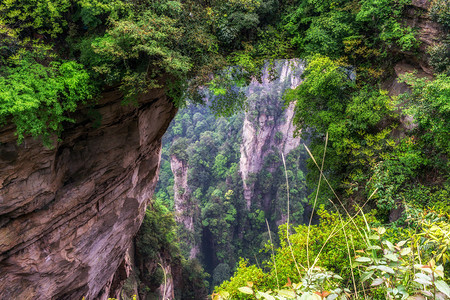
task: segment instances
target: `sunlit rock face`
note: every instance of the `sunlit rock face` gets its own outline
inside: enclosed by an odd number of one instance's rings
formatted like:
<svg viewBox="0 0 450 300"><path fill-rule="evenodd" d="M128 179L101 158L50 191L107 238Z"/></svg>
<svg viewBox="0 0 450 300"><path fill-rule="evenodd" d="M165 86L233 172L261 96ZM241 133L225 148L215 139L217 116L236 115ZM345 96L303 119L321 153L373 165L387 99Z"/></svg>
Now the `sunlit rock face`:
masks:
<svg viewBox="0 0 450 300"><path fill-rule="evenodd" d="M21 145L17 145L13 127L0 127L0 299L106 299L113 280L113 274L117 270L141 223L149 200L152 196L157 179L160 159L161 138L177 110L161 89L139 97L137 105L122 105L122 94L115 90L104 92L95 109L80 109L72 117L76 119L75 124L67 124L59 142L54 143L54 149L44 148L41 142L27 137Z"/></svg>
<svg viewBox="0 0 450 300"><path fill-rule="evenodd" d="M254 184L250 178L252 174L259 172L263 166L264 158L272 151L272 147L276 148L285 155L300 145L300 137L294 137L295 127L292 122L295 103L291 103L286 109L283 109L282 95L286 89L292 89L298 86L301 82L300 76L304 69L303 62L299 60L287 60L278 62L277 67L279 77L275 80L270 80L269 76L269 72L266 71L261 81L253 81L250 85L247 92L250 107L246 113L243 126L242 138L242 142L240 150L240 171L244 187L244 196L248 209L250 208L255 191Z"/></svg>

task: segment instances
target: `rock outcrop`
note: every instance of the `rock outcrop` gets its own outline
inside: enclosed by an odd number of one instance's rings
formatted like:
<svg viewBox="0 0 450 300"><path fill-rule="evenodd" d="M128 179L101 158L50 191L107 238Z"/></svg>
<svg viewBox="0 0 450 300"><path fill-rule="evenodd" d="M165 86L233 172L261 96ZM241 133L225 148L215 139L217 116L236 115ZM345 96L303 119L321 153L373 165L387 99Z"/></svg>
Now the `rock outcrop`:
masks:
<svg viewBox="0 0 450 300"><path fill-rule="evenodd" d="M303 71L303 66L301 61L297 60L288 60L280 63L279 79L271 81L267 71L261 82L253 81L249 87L248 95L251 108L246 112L243 127L242 138L242 142L240 150L240 173L243 181L244 193L244 197L246 201L247 209L250 209L255 190L254 189L254 183L251 179L252 174L259 172L262 168L265 157L273 151L273 147L277 148L279 152L285 155L300 145L300 137L294 137L295 127L292 122L294 114L294 103L292 103L283 111L282 94L286 88L296 88L301 82L300 76ZM252 102L252 95L258 94L256 102Z"/></svg>
<svg viewBox="0 0 450 300"><path fill-rule="evenodd" d="M123 260L126 252L142 221L146 207L156 184L160 160L161 138L177 110L166 96L163 90L153 91L139 98L137 105L122 105L122 94L115 90L105 91L95 108L101 115L103 123L94 129L89 108L81 109L73 116L76 120L75 124L69 124L63 133L60 141L54 143L54 149L47 149L39 142L28 137L21 145L17 145L13 127L1 127L0 132L0 299L106 299L113 281L113 275Z"/></svg>
<svg viewBox="0 0 450 300"><path fill-rule="evenodd" d="M171 168L174 175L174 202L175 220L180 228L179 233L182 237L185 236L191 237L182 240L189 249L189 259L193 259L196 258L200 250L195 238L192 238L195 234L195 230L194 226L195 222L195 218L198 218L199 208L193 201L188 183L188 166L187 162L176 157L176 155L171 155L170 160Z"/></svg>

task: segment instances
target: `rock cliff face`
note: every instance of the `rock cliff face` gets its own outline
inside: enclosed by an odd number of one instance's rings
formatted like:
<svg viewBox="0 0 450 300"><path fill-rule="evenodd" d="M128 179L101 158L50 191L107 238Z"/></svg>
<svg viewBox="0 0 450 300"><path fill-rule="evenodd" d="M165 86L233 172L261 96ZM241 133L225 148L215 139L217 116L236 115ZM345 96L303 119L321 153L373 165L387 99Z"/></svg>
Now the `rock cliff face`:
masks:
<svg viewBox="0 0 450 300"><path fill-rule="evenodd" d="M248 95L251 107L245 115L242 136L242 142L240 150L240 171L243 182L244 192L244 196L248 210L251 206L253 197L255 192L254 185L250 177L261 170L263 165L264 159L269 153L273 151L273 147L285 155L300 145L300 138L294 136L295 128L292 122L294 114L294 103L292 103L284 110L282 109L283 105L281 98L283 93L286 88L295 88L301 83L300 76L303 70L302 62L298 60L282 61L280 68L279 78L273 81L269 80L267 71L261 82L252 82L249 88ZM257 102L252 102L252 94L263 93L257 98L261 99Z"/></svg>
<svg viewBox="0 0 450 300"><path fill-rule="evenodd" d="M13 127L1 127L0 132L0 299L82 299L106 299L113 284L113 276L124 259L124 255L140 225L147 205L156 184L160 159L161 138L177 110L160 90L144 95L139 99L137 105L121 105L122 96L118 91L112 90L104 93L95 108L102 116L102 124L95 129L88 109L82 109L74 116L76 123L67 127L53 149L44 148L39 140L26 139L21 145L17 145Z"/></svg>
<svg viewBox="0 0 450 300"><path fill-rule="evenodd" d="M427 52L428 48L443 40L445 36L444 33L445 32L441 25L435 22L430 19L428 11L431 5L431 1L427 0L413 0L406 12L404 23L409 26L417 29L417 38L420 42L420 46L417 52L403 52L403 59L394 66L395 76L384 84L383 88L387 89L390 93L390 95L396 96L409 90L406 84L398 82L397 78L405 73L416 72L419 77L427 77L431 78L433 73L432 67L429 65Z"/></svg>
<svg viewBox="0 0 450 300"><path fill-rule="evenodd" d="M175 219L178 225L182 227L180 232L184 232L187 235L192 237L195 233L194 223L194 219L198 213L199 208L196 204L192 202L190 189L188 185L188 164L184 161L179 159L173 154L170 159L171 168L174 175L174 203ZM183 240L189 249L189 259L193 259L196 258L199 252L199 246L194 239L188 238Z"/></svg>

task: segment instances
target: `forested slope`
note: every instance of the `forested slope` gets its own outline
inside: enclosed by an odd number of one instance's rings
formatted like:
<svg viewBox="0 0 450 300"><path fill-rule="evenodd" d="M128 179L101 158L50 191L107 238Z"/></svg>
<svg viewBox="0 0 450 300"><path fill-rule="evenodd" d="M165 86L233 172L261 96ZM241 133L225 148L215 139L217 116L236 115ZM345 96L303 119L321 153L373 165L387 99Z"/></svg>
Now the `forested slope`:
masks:
<svg viewBox="0 0 450 300"><path fill-rule="evenodd" d="M175 217L180 226L178 234L182 244L187 244L186 257L200 258L210 274L217 273L213 270L219 265L223 270L232 270L239 256L253 257L260 256L258 249L265 241L267 228L264 219L268 219L274 231L286 218L286 185L281 154L286 156L291 183L290 188L292 200L291 207L292 220L300 224L304 222L307 190L305 183L305 167L306 153L299 138L293 138L293 130L289 126L292 120L292 109L284 112L282 98L285 88L296 87L300 78L301 64L297 62L277 62L277 72L282 73L279 80L270 81L266 78L262 83L254 82L242 92L248 95L248 111L229 118L215 118L208 108L191 105L180 111L169 129L163 141L162 164L159 184L155 193L156 200L173 206ZM216 285L221 279L211 278ZM227 275L216 275L222 278ZM193 253L190 248L196 248Z"/></svg>

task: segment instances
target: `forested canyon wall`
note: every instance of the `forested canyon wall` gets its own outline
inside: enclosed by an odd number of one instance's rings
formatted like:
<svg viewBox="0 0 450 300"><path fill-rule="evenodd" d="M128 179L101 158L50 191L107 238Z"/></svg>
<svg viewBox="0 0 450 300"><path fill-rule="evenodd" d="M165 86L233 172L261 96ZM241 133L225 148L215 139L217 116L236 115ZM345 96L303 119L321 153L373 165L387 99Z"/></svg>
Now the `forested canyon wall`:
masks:
<svg viewBox="0 0 450 300"><path fill-rule="evenodd" d="M55 141L52 149L45 148L40 142L27 137L21 145L17 145L13 126L0 128L0 298L7 299L106 299L115 273L142 222L146 208L151 198L157 181L160 159L161 138L176 112L175 108L162 90L154 90L140 97L136 105L122 105L122 94L114 89L103 93L95 109L101 116L101 125L96 126L88 108L77 111L75 124L67 124L60 141Z"/></svg>
<svg viewBox="0 0 450 300"><path fill-rule="evenodd" d="M302 62L298 60L287 60L280 63L281 67L278 76L280 77L275 80L270 80L267 70L260 82L254 80L250 85L247 92L250 107L246 113L243 125L242 138L242 143L240 149L240 173L243 181L244 197L246 201L247 209L250 209L255 191L255 184L254 180L249 180L250 175L260 172L264 164L264 160L269 153L273 152L273 146L285 156L292 150L296 148L300 145L300 138L295 136L295 127L292 122L295 103L290 103L286 109L282 109L283 105L282 98L285 89L292 89L298 86L301 81L300 76L304 67ZM261 93L257 96L259 101L252 101L255 97L255 93ZM264 207L268 207L268 201L271 201L266 197Z"/></svg>
<svg viewBox="0 0 450 300"><path fill-rule="evenodd" d="M204 268L211 276L210 284L216 285L227 279L239 256L248 257L248 252L255 258L254 248L265 242L266 227L266 217L274 231L286 218L287 202L285 173L281 155L283 154L288 162L289 179L292 180L290 191L292 193L291 212L295 212L295 222L302 223L307 192L304 175L306 158L300 137L294 136L295 128L292 122L293 114L293 103L285 108L283 96L285 90L296 87L301 81L303 62L299 60L280 60L267 67L260 81L255 80L241 90L245 95L248 106L246 110L228 118L216 118L208 107L199 107L192 104L181 110L171 125L164 139L162 169L155 199L173 208L174 216L178 224L177 233L184 256L200 260ZM272 79L269 71L271 67L277 76Z"/></svg>

